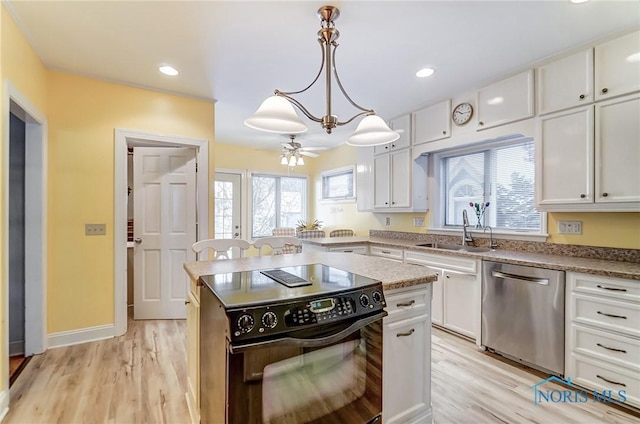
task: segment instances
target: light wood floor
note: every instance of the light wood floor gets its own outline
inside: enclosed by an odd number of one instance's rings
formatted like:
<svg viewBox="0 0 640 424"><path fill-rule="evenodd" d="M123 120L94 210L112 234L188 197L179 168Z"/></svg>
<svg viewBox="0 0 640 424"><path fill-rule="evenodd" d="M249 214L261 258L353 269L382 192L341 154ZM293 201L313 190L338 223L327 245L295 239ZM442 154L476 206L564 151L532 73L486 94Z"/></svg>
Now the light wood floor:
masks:
<svg viewBox="0 0 640 424"><path fill-rule="evenodd" d="M185 321L130 321L128 334L118 338L51 350L32 359L11 389L10 412L3 422L10 424L69 423L152 423L187 424L189 419L185 398L186 386ZM477 350L474 344L434 328L433 335L432 399L435 424L499 423L640 423L640 418L601 404L568 405L564 404L534 406L531 386L544 378L540 375L532 374L519 367Z"/></svg>

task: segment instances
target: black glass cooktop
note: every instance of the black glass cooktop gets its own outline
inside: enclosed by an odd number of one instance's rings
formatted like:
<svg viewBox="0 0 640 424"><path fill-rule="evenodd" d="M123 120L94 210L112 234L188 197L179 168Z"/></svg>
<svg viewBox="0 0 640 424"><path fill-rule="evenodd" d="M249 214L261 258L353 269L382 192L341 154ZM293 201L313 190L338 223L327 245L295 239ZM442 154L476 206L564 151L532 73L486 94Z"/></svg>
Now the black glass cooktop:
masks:
<svg viewBox="0 0 640 424"><path fill-rule="evenodd" d="M203 281L213 292L227 308L231 308L262 304L275 304L289 302L295 299L310 297L322 297L332 293L379 284L379 281L322 264L313 264L278 268L275 275L279 269L296 277L299 285L289 287L263 273L263 271L274 271L274 268L249 271L225 273L202 276Z"/></svg>

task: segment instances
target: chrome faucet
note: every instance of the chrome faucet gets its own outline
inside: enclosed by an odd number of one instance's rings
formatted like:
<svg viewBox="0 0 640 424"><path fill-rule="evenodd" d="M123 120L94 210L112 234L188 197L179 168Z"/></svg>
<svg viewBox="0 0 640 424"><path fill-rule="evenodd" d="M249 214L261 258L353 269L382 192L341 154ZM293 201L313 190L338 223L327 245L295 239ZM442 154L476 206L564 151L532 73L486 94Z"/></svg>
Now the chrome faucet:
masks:
<svg viewBox="0 0 640 424"><path fill-rule="evenodd" d="M463 219L463 225L462 244L463 246L468 245L474 245L474 240L469 230L468 231L469 224L467 212L466 208L465 210L464 208L462 213Z"/></svg>
<svg viewBox="0 0 640 424"><path fill-rule="evenodd" d="M488 226L485 226L484 228L485 232L488 228L490 232L490 242L489 247L491 250L495 250L497 247L497 241L496 243L493 239L492 232L492 227Z"/></svg>

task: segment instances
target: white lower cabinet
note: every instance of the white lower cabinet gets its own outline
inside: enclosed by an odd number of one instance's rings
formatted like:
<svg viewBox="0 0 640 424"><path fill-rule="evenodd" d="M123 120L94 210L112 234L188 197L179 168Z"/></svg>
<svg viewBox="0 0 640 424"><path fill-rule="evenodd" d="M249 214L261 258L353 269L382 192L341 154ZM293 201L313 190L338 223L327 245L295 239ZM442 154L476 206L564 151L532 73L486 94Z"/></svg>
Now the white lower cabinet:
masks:
<svg viewBox="0 0 640 424"><path fill-rule="evenodd" d="M612 397L629 405L640 407L640 284L636 281L585 274L567 273L565 364L565 377L570 378L574 384L601 393L611 391Z"/></svg>
<svg viewBox="0 0 640 424"><path fill-rule="evenodd" d="M383 321L383 422L387 424L428 423L432 422L431 394L431 333L430 310L431 284L385 292L388 316Z"/></svg>
<svg viewBox="0 0 640 424"><path fill-rule="evenodd" d="M424 266L438 273L438 281L434 283L432 305L432 323L473 339L479 344L480 340L480 295L481 283L480 260L406 250L405 255L405 262Z"/></svg>

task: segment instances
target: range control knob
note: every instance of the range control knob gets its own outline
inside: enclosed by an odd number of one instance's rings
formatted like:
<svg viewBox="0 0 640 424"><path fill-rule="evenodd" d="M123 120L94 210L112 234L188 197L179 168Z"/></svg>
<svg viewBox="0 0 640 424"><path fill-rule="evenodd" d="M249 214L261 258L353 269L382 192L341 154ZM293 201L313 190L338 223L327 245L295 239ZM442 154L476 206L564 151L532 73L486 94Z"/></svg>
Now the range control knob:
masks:
<svg viewBox="0 0 640 424"><path fill-rule="evenodd" d="M238 318L237 322L237 326L241 333L248 333L253 329L254 325L254 320L252 316L248 314L243 314Z"/></svg>
<svg viewBox="0 0 640 424"><path fill-rule="evenodd" d="M367 307L369 306L370 302L368 295L364 294L361 294L359 298L359 301L362 306L366 308Z"/></svg>
<svg viewBox="0 0 640 424"><path fill-rule="evenodd" d="M374 303L378 304L379 303L382 301L382 294L378 291L377 290L373 292L372 296Z"/></svg>
<svg viewBox="0 0 640 424"><path fill-rule="evenodd" d="M264 313L261 320L264 327L269 328L274 328L277 324L278 320L276 314L273 312L269 311L269 312Z"/></svg>

